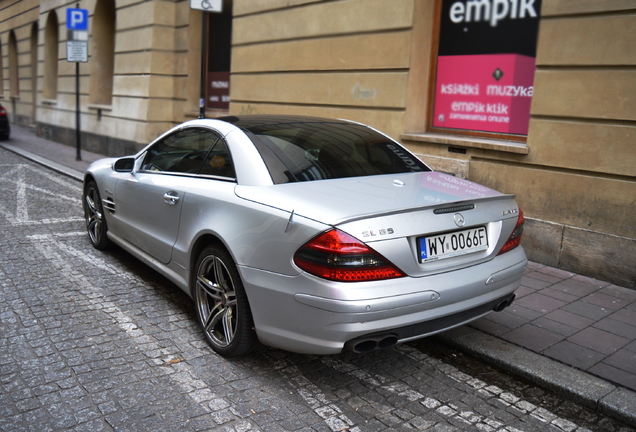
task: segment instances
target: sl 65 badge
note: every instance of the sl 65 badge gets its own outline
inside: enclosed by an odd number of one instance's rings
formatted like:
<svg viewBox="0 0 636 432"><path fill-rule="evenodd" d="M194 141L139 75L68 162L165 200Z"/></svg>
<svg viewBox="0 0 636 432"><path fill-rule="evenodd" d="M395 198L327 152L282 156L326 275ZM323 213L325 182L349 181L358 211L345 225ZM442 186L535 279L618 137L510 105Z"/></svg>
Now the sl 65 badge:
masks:
<svg viewBox="0 0 636 432"><path fill-rule="evenodd" d="M394 233L394 229L392 228L387 228L385 229L381 229L377 231L373 230L367 231L363 231L362 234L363 237L369 237L381 235L389 235Z"/></svg>

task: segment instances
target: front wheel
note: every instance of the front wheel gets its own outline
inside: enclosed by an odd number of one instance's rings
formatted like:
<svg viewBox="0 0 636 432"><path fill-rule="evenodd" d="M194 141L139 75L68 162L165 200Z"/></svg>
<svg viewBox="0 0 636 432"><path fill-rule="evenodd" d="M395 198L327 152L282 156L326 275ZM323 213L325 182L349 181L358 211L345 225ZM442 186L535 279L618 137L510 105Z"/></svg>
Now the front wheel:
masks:
<svg viewBox="0 0 636 432"><path fill-rule="evenodd" d="M194 291L198 319L207 340L215 351L222 356L229 357L239 356L248 352L256 345L257 340L249 304L237 269L228 252L217 246L208 246L201 253L197 262Z"/></svg>
<svg viewBox="0 0 636 432"><path fill-rule="evenodd" d="M99 192L97 185L93 180L87 184L85 189L83 203L86 225L90 241L95 248L102 250L107 248L110 244L107 234L107 225L104 216L103 209Z"/></svg>

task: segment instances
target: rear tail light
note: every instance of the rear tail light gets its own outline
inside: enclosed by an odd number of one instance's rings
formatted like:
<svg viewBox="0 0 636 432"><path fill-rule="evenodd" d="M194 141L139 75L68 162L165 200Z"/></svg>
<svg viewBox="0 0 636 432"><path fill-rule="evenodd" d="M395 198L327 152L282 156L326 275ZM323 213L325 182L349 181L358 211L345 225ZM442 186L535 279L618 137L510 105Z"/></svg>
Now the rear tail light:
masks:
<svg viewBox="0 0 636 432"><path fill-rule="evenodd" d="M7 111L6 110L4 107L0 107L0 116L5 116L7 115Z"/></svg>
<svg viewBox="0 0 636 432"><path fill-rule="evenodd" d="M310 241L300 248L294 256L294 263L303 270L316 276L333 281L352 282L391 279L406 276L400 270L375 251L348 234L336 229L331 229Z"/></svg>
<svg viewBox="0 0 636 432"><path fill-rule="evenodd" d="M512 233L502 248L498 255L505 253L514 249L520 245L521 240L523 231L523 227L525 220L522 209L519 207L519 214L516 225Z"/></svg>

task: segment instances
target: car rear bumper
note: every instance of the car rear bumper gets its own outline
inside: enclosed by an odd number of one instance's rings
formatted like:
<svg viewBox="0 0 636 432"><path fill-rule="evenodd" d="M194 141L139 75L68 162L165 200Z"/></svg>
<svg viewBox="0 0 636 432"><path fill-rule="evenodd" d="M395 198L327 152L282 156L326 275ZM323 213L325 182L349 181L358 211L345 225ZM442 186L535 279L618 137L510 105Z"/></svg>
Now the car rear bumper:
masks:
<svg viewBox="0 0 636 432"><path fill-rule="evenodd" d="M396 342L402 342L437 333L466 323L485 315L502 302L507 302L519 285L528 259L521 247L487 262L455 271L417 278L405 278L383 281L352 283L341 283L326 281L304 273L292 277L247 267L239 267L251 307L258 336L264 344L296 352L312 354L334 354L364 338L388 335Z"/></svg>

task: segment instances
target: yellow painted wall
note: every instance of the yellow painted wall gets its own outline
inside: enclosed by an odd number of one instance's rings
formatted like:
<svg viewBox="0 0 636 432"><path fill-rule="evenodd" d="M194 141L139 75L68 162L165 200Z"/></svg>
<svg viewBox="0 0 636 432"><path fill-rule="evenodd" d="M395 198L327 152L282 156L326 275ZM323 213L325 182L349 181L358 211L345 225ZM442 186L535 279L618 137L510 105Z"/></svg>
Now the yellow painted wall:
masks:
<svg viewBox="0 0 636 432"><path fill-rule="evenodd" d="M397 138L402 131L406 101L414 0L354 0L327 2L321 1L298 1L287 8L289 2L234 0L231 98L230 113L278 113L346 118L371 124Z"/></svg>
<svg viewBox="0 0 636 432"><path fill-rule="evenodd" d="M636 48L636 1L587 0L583 1L554 0L544 1L537 51L537 67L531 113L532 117L527 142L529 155L500 158L489 154L482 154L470 164L471 179L518 195L517 199L532 222L528 238L530 258L544 259L553 265L590 274L632 287L636 286L636 228L633 223L636 206ZM544 246L553 242L550 235L561 239L549 249Z"/></svg>

